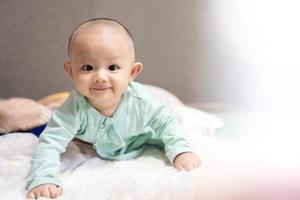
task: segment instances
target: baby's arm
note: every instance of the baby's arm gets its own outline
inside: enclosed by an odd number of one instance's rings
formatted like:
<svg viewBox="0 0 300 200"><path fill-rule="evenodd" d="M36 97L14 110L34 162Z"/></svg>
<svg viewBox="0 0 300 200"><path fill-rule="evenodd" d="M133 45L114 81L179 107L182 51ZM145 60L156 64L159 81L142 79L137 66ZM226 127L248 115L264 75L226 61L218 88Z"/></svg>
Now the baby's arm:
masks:
<svg viewBox="0 0 300 200"><path fill-rule="evenodd" d="M192 148L190 143L184 131L179 124L175 116L171 114L167 108L162 105L159 109L157 109L154 115L151 125L155 130L157 135L161 139L164 144L166 154L170 161L176 169L189 171L200 166L200 160L198 156L192 152Z"/></svg>
<svg viewBox="0 0 300 200"><path fill-rule="evenodd" d="M53 198L55 198L61 195L62 195L63 191L64 190L60 187L54 184L43 184L34 188L28 192L27 197L28 198L32 199L36 199L40 197Z"/></svg>
<svg viewBox="0 0 300 200"><path fill-rule="evenodd" d="M195 168L198 168L200 165L201 164L200 159L197 155L191 152L185 152L176 156L174 160L174 167L178 170L180 171L183 170L189 171Z"/></svg>
<svg viewBox="0 0 300 200"><path fill-rule="evenodd" d="M40 196L59 195L61 190L61 181L59 180L60 154L65 151L66 147L73 138L79 128L78 117L76 110L72 99L68 99L66 103L53 113L53 115L49 123L44 131L41 135L39 139L39 143L37 147L33 156L32 166L30 175L27 182L27 188L29 191L28 195L35 196Z"/></svg>
<svg viewBox="0 0 300 200"><path fill-rule="evenodd" d="M32 166L31 170L31 174L28 179L27 184L27 188L29 191L27 196L37 196L47 197L50 195L55 196L60 194L61 187L61 181L59 180L60 154L65 151L67 144L72 140L74 136L71 132L67 131L60 127L55 125L54 121L58 121L54 119L51 119L50 124L40 136L40 141L37 147L33 156ZM55 112L54 117L55 119Z"/></svg>

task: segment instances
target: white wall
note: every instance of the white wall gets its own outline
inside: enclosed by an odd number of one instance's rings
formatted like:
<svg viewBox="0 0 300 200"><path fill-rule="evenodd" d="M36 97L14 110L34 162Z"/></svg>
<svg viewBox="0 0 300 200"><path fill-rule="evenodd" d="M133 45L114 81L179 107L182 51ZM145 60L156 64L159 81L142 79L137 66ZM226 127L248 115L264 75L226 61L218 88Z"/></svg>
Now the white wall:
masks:
<svg viewBox="0 0 300 200"><path fill-rule="evenodd" d="M245 108L254 109L293 109L300 106L300 54L300 11L300 2L289 0L282 1L278 0L213 0L209 1L205 1L208 11L204 15L208 22L203 26L199 26L202 33L205 49L207 50L206 55L201 62L202 68L198 73L203 73L208 74L208 78L200 82L200 88L207 88L206 93L200 93L205 97L204 101L218 101L237 104ZM211 84L208 90L207 84Z"/></svg>

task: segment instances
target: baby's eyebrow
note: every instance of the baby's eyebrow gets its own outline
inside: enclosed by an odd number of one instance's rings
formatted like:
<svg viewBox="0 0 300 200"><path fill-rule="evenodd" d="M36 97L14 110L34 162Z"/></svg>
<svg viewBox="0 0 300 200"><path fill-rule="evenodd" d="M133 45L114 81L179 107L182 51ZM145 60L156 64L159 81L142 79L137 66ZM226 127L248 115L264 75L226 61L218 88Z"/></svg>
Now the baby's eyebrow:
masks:
<svg viewBox="0 0 300 200"><path fill-rule="evenodd" d="M79 58L82 59L90 58L90 56L86 55L80 55Z"/></svg>
<svg viewBox="0 0 300 200"><path fill-rule="evenodd" d="M111 59L115 59L121 57L120 55L115 55L117 56L112 56Z"/></svg>

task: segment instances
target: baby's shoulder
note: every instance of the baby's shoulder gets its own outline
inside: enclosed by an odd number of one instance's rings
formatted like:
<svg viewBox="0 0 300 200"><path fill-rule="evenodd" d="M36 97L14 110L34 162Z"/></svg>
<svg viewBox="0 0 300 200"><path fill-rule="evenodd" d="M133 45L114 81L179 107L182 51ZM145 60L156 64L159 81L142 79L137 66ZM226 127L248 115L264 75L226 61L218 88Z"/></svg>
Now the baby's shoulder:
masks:
<svg viewBox="0 0 300 200"><path fill-rule="evenodd" d="M149 112L151 111L158 110L165 106L165 104L159 99L144 85L140 83L136 82L131 82L128 89L129 98L131 102L131 103L145 111Z"/></svg>
<svg viewBox="0 0 300 200"><path fill-rule="evenodd" d="M129 85L128 89L128 93L129 97L130 97L135 100L144 103L152 103L157 100L153 95L142 83L134 82L132 81Z"/></svg>

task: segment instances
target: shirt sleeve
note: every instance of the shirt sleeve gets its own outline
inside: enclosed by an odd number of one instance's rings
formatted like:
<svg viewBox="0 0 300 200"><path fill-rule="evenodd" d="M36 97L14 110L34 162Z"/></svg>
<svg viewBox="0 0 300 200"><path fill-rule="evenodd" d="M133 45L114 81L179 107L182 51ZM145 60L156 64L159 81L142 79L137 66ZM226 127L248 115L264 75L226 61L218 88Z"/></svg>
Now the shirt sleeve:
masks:
<svg viewBox="0 0 300 200"><path fill-rule="evenodd" d="M162 104L161 104L155 108L152 107L153 111L154 110L151 121L151 126L155 131L155 133L159 139L163 142L166 155L172 164L174 164L174 160L176 156L182 153L187 152L192 152L192 148L187 136L174 115L170 112L168 108Z"/></svg>
<svg viewBox="0 0 300 200"><path fill-rule="evenodd" d="M33 156L32 164L31 173L28 179L26 188L30 190L35 187L42 184L49 183L55 184L61 187L61 181L59 180L60 158L60 154L65 151L68 144L74 137L76 133L79 128L79 118L77 114L79 104L78 102L76 106L76 101L72 92L70 96L66 101L59 109L54 112L51 119L48 124L46 128L40 136L38 145Z"/></svg>

